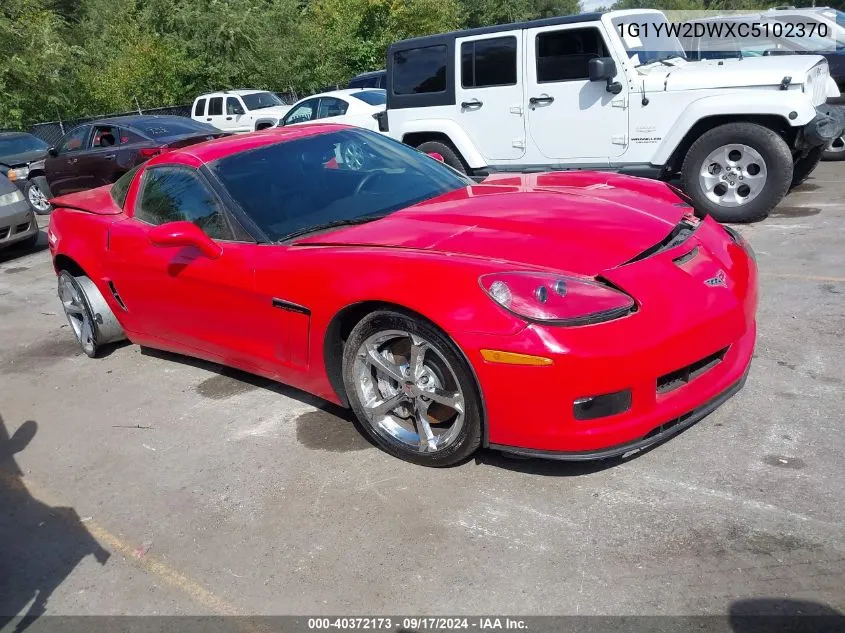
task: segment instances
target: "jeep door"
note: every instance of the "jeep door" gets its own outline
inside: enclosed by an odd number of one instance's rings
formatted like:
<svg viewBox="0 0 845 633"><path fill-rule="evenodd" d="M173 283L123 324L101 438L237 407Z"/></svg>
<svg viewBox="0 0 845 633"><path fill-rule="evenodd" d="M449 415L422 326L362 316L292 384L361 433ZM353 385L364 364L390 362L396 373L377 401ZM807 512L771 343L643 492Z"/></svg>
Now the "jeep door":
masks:
<svg viewBox="0 0 845 633"><path fill-rule="evenodd" d="M597 22L589 25L579 24L548 26L524 30L524 47L526 59L526 89L525 106L529 134L525 162L540 164L551 161L564 165L570 163L605 164L626 151L628 140L628 88L623 66L607 44L602 24ZM607 81L589 81L588 61L609 56L616 62L617 74L614 80L620 84L622 91L615 95L608 90Z"/></svg>
<svg viewBox="0 0 845 633"><path fill-rule="evenodd" d="M505 35L498 33L456 39L455 51L457 72L455 85L456 101L456 119L488 164L520 160L525 153L525 123L523 101L523 74L521 33L517 31Z"/></svg>

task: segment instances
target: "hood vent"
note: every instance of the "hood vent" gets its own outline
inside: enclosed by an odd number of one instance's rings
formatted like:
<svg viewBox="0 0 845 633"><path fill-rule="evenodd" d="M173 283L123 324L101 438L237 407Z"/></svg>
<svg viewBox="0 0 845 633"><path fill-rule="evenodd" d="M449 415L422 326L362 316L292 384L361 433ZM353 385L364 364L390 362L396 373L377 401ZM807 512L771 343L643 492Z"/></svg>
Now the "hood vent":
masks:
<svg viewBox="0 0 845 633"><path fill-rule="evenodd" d="M657 244L651 247L624 263L623 266L645 259L663 251L673 248L682 244L693 235L700 225L700 222L684 218L672 231L666 238Z"/></svg>

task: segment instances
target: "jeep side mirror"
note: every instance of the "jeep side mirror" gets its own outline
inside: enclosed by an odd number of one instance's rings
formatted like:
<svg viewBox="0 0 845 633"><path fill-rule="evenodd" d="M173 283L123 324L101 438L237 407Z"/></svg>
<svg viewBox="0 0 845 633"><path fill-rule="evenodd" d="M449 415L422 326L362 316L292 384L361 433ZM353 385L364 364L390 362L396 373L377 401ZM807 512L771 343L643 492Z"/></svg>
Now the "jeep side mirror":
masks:
<svg viewBox="0 0 845 633"><path fill-rule="evenodd" d="M612 81L617 73L615 62L612 58L608 57L590 59L588 63L588 73L590 81L606 81L607 85L606 87L607 91L616 94L620 93L622 89L621 83Z"/></svg>

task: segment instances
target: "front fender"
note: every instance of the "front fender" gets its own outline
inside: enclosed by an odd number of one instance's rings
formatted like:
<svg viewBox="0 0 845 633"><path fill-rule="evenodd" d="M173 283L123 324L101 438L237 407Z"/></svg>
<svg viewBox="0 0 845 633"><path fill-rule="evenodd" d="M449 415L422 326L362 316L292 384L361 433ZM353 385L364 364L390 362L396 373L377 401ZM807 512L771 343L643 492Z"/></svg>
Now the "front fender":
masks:
<svg viewBox="0 0 845 633"><path fill-rule="evenodd" d="M447 136L454 145L468 165L474 169L485 167L487 163L464 130L454 121L447 119L422 119L410 121L402 125L403 141L408 134L423 133L438 133Z"/></svg>
<svg viewBox="0 0 845 633"><path fill-rule="evenodd" d="M816 111L810 100L801 92L795 91L747 91L704 97L691 103L676 120L656 151L651 162L655 165L664 165L693 126L700 121L710 117L723 116L727 113L738 116L749 115L772 115L780 117L791 127L801 127L812 121L816 115ZM795 117L789 118L794 111Z"/></svg>

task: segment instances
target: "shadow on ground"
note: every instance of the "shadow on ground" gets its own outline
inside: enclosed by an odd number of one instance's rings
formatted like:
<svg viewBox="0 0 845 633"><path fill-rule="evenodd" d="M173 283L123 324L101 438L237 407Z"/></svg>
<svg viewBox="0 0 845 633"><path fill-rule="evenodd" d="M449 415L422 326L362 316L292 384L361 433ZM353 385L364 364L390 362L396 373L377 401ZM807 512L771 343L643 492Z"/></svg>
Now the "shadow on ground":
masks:
<svg viewBox="0 0 845 633"><path fill-rule="evenodd" d="M818 602L783 598L756 598L737 601L731 604L729 611L729 620L732 633L842 633L845 629L845 615L830 606Z"/></svg>
<svg viewBox="0 0 845 633"><path fill-rule="evenodd" d="M10 436L1 416L0 419L0 527L0 631L9 624L15 633L23 631L45 611L49 598L82 559L92 554L100 564L105 564L110 555L90 534L73 508L49 506L33 497L23 482L23 474L13 456L24 450L36 434L38 426L35 421L26 421ZM9 623L19 615L25 616L13 625Z"/></svg>

